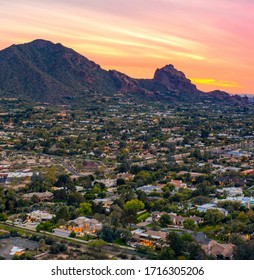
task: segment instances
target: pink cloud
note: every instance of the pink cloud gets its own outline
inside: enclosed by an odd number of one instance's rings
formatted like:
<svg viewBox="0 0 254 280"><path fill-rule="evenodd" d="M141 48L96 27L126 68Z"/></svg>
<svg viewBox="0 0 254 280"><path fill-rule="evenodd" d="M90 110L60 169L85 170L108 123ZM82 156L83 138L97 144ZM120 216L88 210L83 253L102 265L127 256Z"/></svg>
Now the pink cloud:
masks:
<svg viewBox="0 0 254 280"><path fill-rule="evenodd" d="M254 87L252 83L254 57L252 53L254 46L254 19L253 15L254 5L253 0L215 0L211 1L197 0L187 1L171 0L122 1L116 0L102 0L46 0L42 1L22 0L11 2L0 0L0 32L1 36L0 49L15 43L27 42L36 38L43 38L62 43L73 48L99 63L106 68L116 66L123 71L132 76L141 77L152 76L155 68L171 63L183 71L190 77L198 79L209 79L217 81L231 81L242 86L241 90L254 93ZM228 90L237 93L239 89L228 86Z"/></svg>

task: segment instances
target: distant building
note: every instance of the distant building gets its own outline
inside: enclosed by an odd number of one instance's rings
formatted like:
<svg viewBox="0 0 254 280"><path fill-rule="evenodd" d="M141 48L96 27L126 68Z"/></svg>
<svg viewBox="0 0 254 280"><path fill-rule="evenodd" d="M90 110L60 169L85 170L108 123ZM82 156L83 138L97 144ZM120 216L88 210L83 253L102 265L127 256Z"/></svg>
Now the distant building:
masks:
<svg viewBox="0 0 254 280"><path fill-rule="evenodd" d="M8 178L21 178L32 177L34 173L32 172L9 172L8 174Z"/></svg>
<svg viewBox="0 0 254 280"><path fill-rule="evenodd" d="M29 220L36 221L47 221L52 219L53 217L54 216L46 211L42 211L38 210L27 214Z"/></svg>
<svg viewBox="0 0 254 280"><path fill-rule="evenodd" d="M74 231L78 236L82 236L85 234L95 234L97 231L102 229L102 223L101 223L96 219L92 219L82 216L68 222L67 230Z"/></svg>
<svg viewBox="0 0 254 280"><path fill-rule="evenodd" d="M115 179L101 179L103 180L94 181L93 184L97 182L104 184L107 188L114 187L118 186L117 185L117 180Z"/></svg>
<svg viewBox="0 0 254 280"><path fill-rule="evenodd" d="M205 213L207 210L211 209L215 209L219 211L225 215L226 216L228 215L228 211L226 209L217 207L216 204L210 203L206 204L205 204L197 206L197 211Z"/></svg>
<svg viewBox="0 0 254 280"><path fill-rule="evenodd" d="M254 174L254 169L250 169L240 172L241 175L247 175Z"/></svg>
<svg viewBox="0 0 254 280"><path fill-rule="evenodd" d="M240 196L238 197L228 197L225 199L219 200L222 201L234 201L239 202L243 205L249 208L254 205L254 198L252 197L248 197Z"/></svg>
<svg viewBox="0 0 254 280"><path fill-rule="evenodd" d="M231 187L229 188L224 188L217 191L222 192L224 192L230 196L241 196L243 195L243 191L242 188Z"/></svg>
<svg viewBox="0 0 254 280"><path fill-rule="evenodd" d="M181 171L177 173L178 176L185 175L185 174L189 174L191 177L191 179L194 179L200 176L204 176L207 175L203 173L193 172Z"/></svg>
<svg viewBox="0 0 254 280"><path fill-rule="evenodd" d="M199 224L204 222L203 218L195 216L186 217L180 216L174 213L160 212L155 211L155 212L152 213L152 217L153 215L155 219L156 220L158 221L163 214L169 215L170 218L173 225L183 226L183 224L186 219L190 219L194 221L195 224Z"/></svg>
<svg viewBox="0 0 254 280"><path fill-rule="evenodd" d="M180 190L178 189L183 189L187 188L187 184L182 182L182 180L171 180L170 183L171 184L174 186L176 191Z"/></svg>
<svg viewBox="0 0 254 280"><path fill-rule="evenodd" d="M149 193L155 192L162 193L161 187L159 186L145 185L147 186L143 186L136 189L139 190L140 190L146 193L147 194L151 194Z"/></svg>
<svg viewBox="0 0 254 280"><path fill-rule="evenodd" d="M11 182L14 178L30 178L32 177L34 173L32 172L7 172L3 173L0 173L0 182L4 183L8 183L7 184Z"/></svg>
<svg viewBox="0 0 254 280"><path fill-rule="evenodd" d="M40 201L48 201L53 199L53 193L49 192L41 192L43 193L35 192L31 192L33 193L29 193L25 194L22 196L24 200L30 200L33 196L37 196Z"/></svg>
<svg viewBox="0 0 254 280"><path fill-rule="evenodd" d="M233 252L235 245L233 244L221 244L214 240L211 240L209 243L201 246L207 255L210 255L216 258L217 259L233 259Z"/></svg>
<svg viewBox="0 0 254 280"><path fill-rule="evenodd" d="M131 231L133 240L137 242L141 245L149 246L153 246L157 244L156 243L161 241L165 242L166 240L167 233L165 232L159 231L145 230L139 229L135 229L137 230Z"/></svg>
<svg viewBox="0 0 254 280"><path fill-rule="evenodd" d="M101 199L95 199L92 201L96 204L97 204L101 203L103 208L104 208L110 211L110 207L113 203L113 200L109 198L103 198Z"/></svg>

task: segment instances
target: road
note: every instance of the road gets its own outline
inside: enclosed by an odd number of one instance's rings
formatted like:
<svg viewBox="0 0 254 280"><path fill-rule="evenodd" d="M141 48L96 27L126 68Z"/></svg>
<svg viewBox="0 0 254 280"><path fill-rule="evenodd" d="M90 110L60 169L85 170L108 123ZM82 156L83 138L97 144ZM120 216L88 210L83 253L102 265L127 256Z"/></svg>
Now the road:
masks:
<svg viewBox="0 0 254 280"><path fill-rule="evenodd" d="M75 239L70 237L61 237L53 234L49 232L43 231L37 232L36 230L28 229L23 227L10 225L2 222L0 222L0 228L1 226L1 225L6 226L15 230L21 230L28 233L32 233L39 236L43 236L47 235L55 238L61 240L67 240L72 242L73 243L80 243L86 245L90 242L88 241L83 240L79 239ZM135 248L124 246L116 244L107 243L108 246L116 247L122 249L123 249L131 251L135 251Z"/></svg>

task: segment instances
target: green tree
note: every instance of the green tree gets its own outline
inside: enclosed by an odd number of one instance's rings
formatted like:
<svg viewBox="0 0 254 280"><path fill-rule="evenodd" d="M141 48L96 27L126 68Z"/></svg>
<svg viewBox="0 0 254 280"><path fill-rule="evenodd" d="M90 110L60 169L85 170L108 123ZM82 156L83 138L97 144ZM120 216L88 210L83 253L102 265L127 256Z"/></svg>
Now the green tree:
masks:
<svg viewBox="0 0 254 280"><path fill-rule="evenodd" d="M0 221L6 221L8 219L8 215L5 213L0 213Z"/></svg>
<svg viewBox="0 0 254 280"><path fill-rule="evenodd" d="M66 190L71 191L75 191L75 186L73 182L70 177L70 175L64 174L60 174L56 183L55 182L55 186L60 187L64 187L65 189Z"/></svg>
<svg viewBox="0 0 254 280"><path fill-rule="evenodd" d="M107 225L104 225L102 229L97 233L97 236L101 239L107 242L111 243L118 237L116 231L111 227Z"/></svg>
<svg viewBox="0 0 254 280"><path fill-rule="evenodd" d="M57 223L59 219L62 219L66 221L70 220L71 216L69 209L69 207L67 206L63 206L60 208L59 209L56 213L55 220Z"/></svg>
<svg viewBox="0 0 254 280"><path fill-rule="evenodd" d="M72 231L69 236L69 237L74 238L76 238L76 233L73 231Z"/></svg>
<svg viewBox="0 0 254 280"><path fill-rule="evenodd" d="M254 223L254 211L253 210L249 210L246 214L250 222Z"/></svg>
<svg viewBox="0 0 254 280"><path fill-rule="evenodd" d="M172 223L170 216L167 214L163 214L159 219L159 225L162 227L166 227L170 224Z"/></svg>
<svg viewBox="0 0 254 280"><path fill-rule="evenodd" d="M170 232L167 236L167 240L170 246L174 251L177 257L183 255L183 252L185 248L185 244L184 242L178 234L174 232Z"/></svg>
<svg viewBox="0 0 254 280"><path fill-rule="evenodd" d="M86 215L91 215L92 213L92 204L88 202L84 202L80 203L80 208L79 206L78 211L80 214L85 216Z"/></svg>
<svg viewBox="0 0 254 280"><path fill-rule="evenodd" d="M241 222L246 223L248 219L248 216L242 211L238 214L237 219Z"/></svg>
<svg viewBox="0 0 254 280"><path fill-rule="evenodd" d="M175 254L174 250L171 250L173 249L167 246L165 247L163 247L160 252L158 256L159 259L162 260L174 260L175 258Z"/></svg>
<svg viewBox="0 0 254 280"><path fill-rule="evenodd" d="M254 241L252 240L249 241L241 244L240 244L234 248L234 253L233 251L234 259L239 260L254 260Z"/></svg>
<svg viewBox="0 0 254 280"><path fill-rule="evenodd" d="M210 198L205 196L200 195L196 197L192 200L194 204L199 205L205 204L210 202L211 200Z"/></svg>
<svg viewBox="0 0 254 280"><path fill-rule="evenodd" d="M191 242L186 242L186 254L188 258L188 259L193 260L201 260L206 258L205 253L202 249L200 245L197 243L193 241L189 241Z"/></svg>
<svg viewBox="0 0 254 280"><path fill-rule="evenodd" d="M50 247L50 253L53 254L57 254L62 253L67 251L68 249L67 245L62 243L53 243Z"/></svg>
<svg viewBox="0 0 254 280"><path fill-rule="evenodd" d="M81 204L84 200L83 196L78 192L74 191L76 192L73 192L69 193L67 197L66 196L67 202L68 205L72 205L76 207L78 207L79 204L80 206L80 202Z"/></svg>
<svg viewBox="0 0 254 280"><path fill-rule="evenodd" d="M88 246L92 249L97 250L95 251L101 252L101 249L107 244L104 240L98 239L99 240L95 240L89 241Z"/></svg>
<svg viewBox="0 0 254 280"><path fill-rule="evenodd" d="M215 225L216 224L217 224L222 221L225 217L225 215L218 210L216 209L208 209L206 212L205 216L205 220L206 220L210 223Z"/></svg>
<svg viewBox="0 0 254 280"><path fill-rule="evenodd" d="M139 211L143 209L145 205L144 204L143 202L137 199L133 199L131 200L126 202L124 207L125 211L125 214L126 222L131 223L136 223L137 213Z"/></svg>
<svg viewBox="0 0 254 280"><path fill-rule="evenodd" d="M195 224L194 220L190 219L185 219L183 223L184 227L185 228L189 230L192 230L193 231L198 229L198 225Z"/></svg>
<svg viewBox="0 0 254 280"><path fill-rule="evenodd" d="M137 212L143 209L145 205L144 204L143 202L137 199L133 199L131 200L126 202L125 205L125 209L127 210L131 210Z"/></svg>
<svg viewBox="0 0 254 280"><path fill-rule="evenodd" d="M238 246L240 245L244 245L245 243L245 241L241 235L237 233L232 233L229 238L229 242L234 244Z"/></svg>
<svg viewBox="0 0 254 280"><path fill-rule="evenodd" d="M123 210L117 205L113 205L112 208L113 211L110 214L110 222L112 226L118 227L121 222L121 219L123 214Z"/></svg>

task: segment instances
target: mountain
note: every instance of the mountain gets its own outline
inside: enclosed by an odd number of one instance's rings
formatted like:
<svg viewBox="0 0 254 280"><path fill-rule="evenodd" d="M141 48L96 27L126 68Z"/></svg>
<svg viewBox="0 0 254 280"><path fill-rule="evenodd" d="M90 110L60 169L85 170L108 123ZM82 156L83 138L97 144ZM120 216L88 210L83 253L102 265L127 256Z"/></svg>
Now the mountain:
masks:
<svg viewBox="0 0 254 280"><path fill-rule="evenodd" d="M250 103L248 97L244 96L242 97L239 95L231 95L228 93L223 91L217 90L213 90L215 91L208 92L207 95L209 99L216 100L217 102L220 101L226 103L232 104L235 105L242 105Z"/></svg>
<svg viewBox="0 0 254 280"><path fill-rule="evenodd" d="M154 75L154 82L164 86L167 90L175 90L187 92L196 92L198 91L195 85L191 83L192 82L188 79L187 79L184 73L175 69L173 65L167 65L161 69L157 69Z"/></svg>
<svg viewBox="0 0 254 280"><path fill-rule="evenodd" d="M135 79L128 76L115 70L105 71L97 64L89 60L85 57L59 43L55 44L49 41L43 40L36 40L29 43L17 45L13 45L1 51L0 52L0 97L14 97L33 101L46 102L57 104L62 104L72 102L79 102L85 98L94 97L98 94L105 96L113 96L117 93L128 94L128 96L158 100L173 102L192 102L203 101L216 102L237 105L244 105L247 101L239 96L232 96L227 93L219 91L208 93L201 92L197 88L190 80L186 78L185 74L175 69L173 65L168 65L155 71L153 79Z"/></svg>
<svg viewBox="0 0 254 280"><path fill-rule="evenodd" d="M117 90L115 84L106 71L100 68L100 66L81 55L71 49L67 48L60 44L54 44L48 41L42 40L36 40L30 43L19 45L14 45L0 52L0 92L8 97L18 97L30 99L34 101L41 101L54 103L64 101L64 99L70 99L79 97L88 92L94 92L98 91L105 93Z"/></svg>

